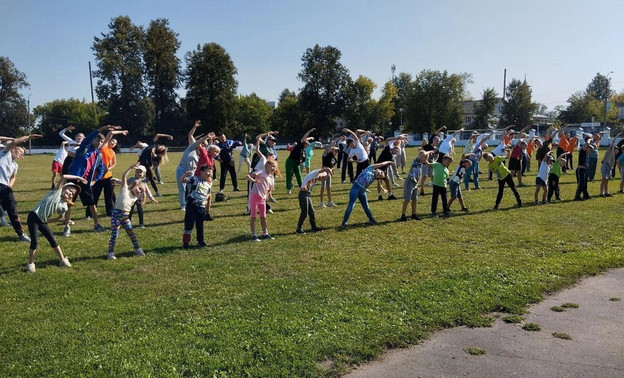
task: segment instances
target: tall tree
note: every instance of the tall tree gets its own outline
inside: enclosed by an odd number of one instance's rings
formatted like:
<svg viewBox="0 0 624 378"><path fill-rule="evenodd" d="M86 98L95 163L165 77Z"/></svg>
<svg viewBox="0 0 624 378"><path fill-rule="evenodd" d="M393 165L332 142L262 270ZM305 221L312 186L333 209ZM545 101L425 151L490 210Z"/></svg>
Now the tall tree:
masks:
<svg viewBox="0 0 624 378"><path fill-rule="evenodd" d="M594 97L594 93L590 91L580 92L580 91L571 95L567 100L568 106L560 112L557 118L564 123L575 123L590 122L593 120L597 122L604 120L604 102ZM608 117L608 121L613 121L617 120L618 111L617 107L612 106L607 115Z"/></svg>
<svg viewBox="0 0 624 378"><path fill-rule="evenodd" d="M597 73L590 83L588 85L586 89L586 94L590 95L596 99L596 100L604 102L606 99L610 98L612 94L611 87L610 79L607 78L607 76Z"/></svg>
<svg viewBox="0 0 624 378"><path fill-rule="evenodd" d="M179 125L180 111L175 90L179 87L179 81L181 72L180 61L176 54L180 46L178 35L170 28L168 19L158 19L151 21L147 29L145 37L144 58L149 95L154 105L154 129L158 132L164 131L176 133L175 127Z"/></svg>
<svg viewBox="0 0 624 378"><path fill-rule="evenodd" d="M532 117L537 109L537 105L531 101L531 95L532 91L526 81L522 82L514 78L509 84L506 91L506 98L503 102L499 124L501 126L516 125L521 128L532 124Z"/></svg>
<svg viewBox="0 0 624 378"><path fill-rule="evenodd" d="M79 132L88 133L99 126L99 121L96 114L105 114L103 109L96 110L92 104L73 98L68 99L60 99L48 102L35 108L34 113L40 131L44 136L42 141L46 144L52 145L59 144L60 138L57 133L61 129L71 125L76 126L75 134Z"/></svg>
<svg viewBox="0 0 624 378"><path fill-rule="evenodd" d="M369 123L374 112L376 103L372 98L373 91L377 86L370 78L360 75L356 81L350 81L344 90L345 107L343 117L350 128L358 129L359 128L368 128L373 125Z"/></svg>
<svg viewBox="0 0 624 378"><path fill-rule="evenodd" d="M96 90L100 103L109 112L104 118L104 122L122 125L131 131L138 134L146 134L152 132L154 105L146 96L146 89L144 83L145 68L143 59L144 41L145 41L143 27L134 25L128 16L119 16L112 19L108 26L110 31L106 34L102 33L100 38L95 37L92 49L95 54L98 68L93 75L98 78Z"/></svg>
<svg viewBox="0 0 624 378"><path fill-rule="evenodd" d="M302 129L309 129L309 115L301 108L299 97L296 93L285 88L280 95L278 105L276 109L272 113L269 121L271 125L271 129L279 131L281 136L293 137L300 136Z"/></svg>
<svg viewBox="0 0 624 378"><path fill-rule="evenodd" d="M225 132L230 132L233 125L235 114L237 82L234 77L237 73L237 69L226 50L217 43L207 43L202 46L198 45L196 50L188 52L185 57L187 67L185 72L186 78L186 104L189 119L198 119L213 129Z"/></svg>
<svg viewBox="0 0 624 378"><path fill-rule="evenodd" d="M304 84L300 96L302 107L311 114L311 126L316 128L321 135L329 135L334 131L336 118L341 116L344 108L344 98L345 88L349 81L349 74L347 69L340 63L341 53L339 49L331 46L322 47L317 44L312 48L308 48L302 57L302 70L297 76Z"/></svg>
<svg viewBox="0 0 624 378"><path fill-rule="evenodd" d="M20 90L30 87L25 74L17 69L9 58L0 56L0 131L0 135L11 136L21 136L26 131L21 127L26 126L28 118L26 101L20 93Z"/></svg>
<svg viewBox="0 0 624 378"><path fill-rule="evenodd" d="M379 125L378 128L374 128L374 131L379 131L383 134L388 134L392 131L389 123L392 122L393 128L398 128L399 124L393 121L395 115L397 92L398 94L397 88L392 81L387 81L384 85L381 96L376 107L376 115L377 113L376 125Z"/></svg>
<svg viewBox="0 0 624 378"><path fill-rule="evenodd" d="M474 111L475 117L470 127L473 129L484 129L488 128L492 120L493 113L494 113L496 104L499 100L498 95L494 88L487 88L483 90L482 98L476 105Z"/></svg>
<svg viewBox="0 0 624 378"><path fill-rule="evenodd" d="M408 121L409 130L420 132L430 132L444 125L450 130L459 129L463 122L463 108L462 104L464 89L464 77L457 74L450 74L446 71L423 70L415 79L408 96L408 102L405 113Z"/></svg>
<svg viewBox="0 0 624 378"><path fill-rule="evenodd" d="M408 106L408 98L411 88L413 84L412 80L412 75L408 73L402 72L395 77L393 83L396 89L396 95L394 99L394 116L392 117L392 121L394 125L401 125L401 123L406 124L407 119L401 115L404 113ZM403 112L400 110L403 109Z"/></svg>
<svg viewBox="0 0 624 378"><path fill-rule="evenodd" d="M272 110L266 100L259 97L254 93L249 94L251 95L243 95L238 97L236 104L236 113L232 136L240 136L245 133L254 134L259 134L269 131L269 120Z"/></svg>

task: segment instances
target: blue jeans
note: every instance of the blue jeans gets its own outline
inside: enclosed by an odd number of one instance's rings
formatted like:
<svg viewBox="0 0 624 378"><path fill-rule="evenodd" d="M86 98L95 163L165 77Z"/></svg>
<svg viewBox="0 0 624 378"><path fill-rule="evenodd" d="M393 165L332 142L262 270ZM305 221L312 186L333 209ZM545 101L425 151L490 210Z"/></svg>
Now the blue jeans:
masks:
<svg viewBox="0 0 624 378"><path fill-rule="evenodd" d="M349 202L345 211L343 222L346 224L355 205L356 200L359 199L360 202L369 220L373 220L373 217L370 211L366 194L366 189L358 184L353 184L349 196Z"/></svg>
<svg viewBox="0 0 624 378"><path fill-rule="evenodd" d="M180 206L181 208L185 208L186 204L186 194L185 190L186 188L186 184L181 181L182 178L186 172L184 169L184 167L178 166L176 170L176 180L178 189L178 193Z"/></svg>
<svg viewBox="0 0 624 378"><path fill-rule="evenodd" d="M475 188L479 188L479 159L472 158L468 159L472 162L472 164L466 171L466 173L464 179L464 184L466 189L470 188L469 187L469 184L471 180L471 175L472 177L472 181L474 182Z"/></svg>

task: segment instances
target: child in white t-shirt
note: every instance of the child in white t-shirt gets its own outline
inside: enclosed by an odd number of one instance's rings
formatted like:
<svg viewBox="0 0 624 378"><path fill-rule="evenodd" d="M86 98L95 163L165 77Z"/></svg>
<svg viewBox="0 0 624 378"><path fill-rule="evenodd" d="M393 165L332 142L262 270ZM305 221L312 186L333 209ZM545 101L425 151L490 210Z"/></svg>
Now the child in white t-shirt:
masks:
<svg viewBox="0 0 624 378"><path fill-rule="evenodd" d="M555 160L553 156L549 154L546 154L540 163L538 173L536 177L536 187L534 195L534 202L536 205L539 203L538 198L540 189L543 191L542 196L542 204L546 204L547 188L548 188L547 183L548 178L552 165Z"/></svg>

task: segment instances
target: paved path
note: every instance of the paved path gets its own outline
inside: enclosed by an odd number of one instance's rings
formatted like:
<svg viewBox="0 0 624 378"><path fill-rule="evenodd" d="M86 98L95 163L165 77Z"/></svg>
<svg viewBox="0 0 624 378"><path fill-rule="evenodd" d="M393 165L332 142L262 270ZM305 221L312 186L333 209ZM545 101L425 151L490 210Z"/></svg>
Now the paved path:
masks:
<svg viewBox="0 0 624 378"><path fill-rule="evenodd" d="M520 325L510 324L497 320L492 328L471 328L461 327L437 332L421 344L408 349L388 351L380 360L358 367L346 377L555 377L624 377L624 269L617 269L601 275L584 279L578 285L549 297L529 309L530 313L525 315L525 323L532 322L541 325L541 332L529 332L522 329ZM555 312L549 309L567 302L578 303L580 307L568 309L564 312ZM473 356L464 352L464 348L472 346L487 350L487 354ZM552 336L553 331L571 335L572 340L563 340ZM620 301L611 301L610 298L620 298Z"/></svg>

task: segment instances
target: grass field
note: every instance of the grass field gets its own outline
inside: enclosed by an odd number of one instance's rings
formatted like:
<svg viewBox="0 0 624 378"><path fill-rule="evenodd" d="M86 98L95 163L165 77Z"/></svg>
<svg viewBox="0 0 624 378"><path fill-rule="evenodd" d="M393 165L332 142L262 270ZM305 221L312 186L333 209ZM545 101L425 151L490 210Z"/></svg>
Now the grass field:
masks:
<svg viewBox="0 0 624 378"><path fill-rule="evenodd" d="M380 225L368 225L359 203L353 212L348 231L338 230L351 185L334 184L335 209L317 209L317 220L324 233L294 235L299 210L296 194L286 195L284 180L277 179L275 213L267 219L274 241L250 242L244 193L232 193L228 178L229 202L215 204L212 212L216 220L205 224L208 248L181 249L183 211L179 210L174 176L179 154L172 154L171 163L164 167L161 203L145 205L147 229L135 230L147 257L133 257L130 241L122 230L117 246L117 261L105 261L108 233L92 233L92 222L82 218L83 208L74 211L76 221L71 238L57 237L74 267L62 269L45 239L41 239L36 274L25 274L28 244L16 241L12 228L0 228L0 376L318 376L340 374L355 364L377 357L385 348L414 345L436 329L461 325L485 326L491 323L491 312L522 314L526 305L589 274L624 265L621 228L624 195L581 202L569 202L576 187L573 174L562 176L562 203L532 207L533 186L519 189L526 206L518 210L508 188L499 211L491 211L496 193L496 181L481 181L485 190L463 193L470 212L445 218L399 223L401 201L376 201L376 189L371 186L371 208ZM21 163L15 190L22 220L49 188L51 155L27 157ZM120 154L116 177L135 160L136 154ZM419 215L429 214L430 195L419 198ZM597 194L599 182L590 183L589 194ZM620 180L610 182L611 192L616 194ZM317 151L312 165L318 167L321 153ZM525 181L534 184L535 167ZM62 225L55 224L52 229L60 236ZM287 152L280 152L281 170ZM102 218L105 228L110 229L109 218ZM409 162L417 150L408 149ZM319 188L313 189L317 206Z"/></svg>

